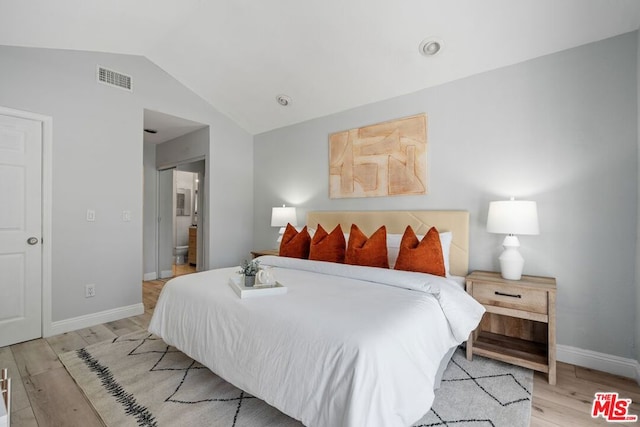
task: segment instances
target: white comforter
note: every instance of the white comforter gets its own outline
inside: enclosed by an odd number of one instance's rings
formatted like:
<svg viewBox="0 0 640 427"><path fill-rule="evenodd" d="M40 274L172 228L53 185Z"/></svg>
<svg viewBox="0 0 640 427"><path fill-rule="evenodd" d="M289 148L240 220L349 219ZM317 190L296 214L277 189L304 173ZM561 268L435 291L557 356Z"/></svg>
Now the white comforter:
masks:
<svg viewBox="0 0 640 427"><path fill-rule="evenodd" d="M238 268L219 269L177 278L166 284L158 300L149 330L208 367L224 379L310 426L336 427L341 426L391 427L411 425L428 411L434 398L433 385L440 360L450 348L464 341L479 322L484 309L455 284L444 278L424 274L277 257L261 257L262 265L273 265L276 279L289 288L286 294L240 300L227 284Z"/></svg>

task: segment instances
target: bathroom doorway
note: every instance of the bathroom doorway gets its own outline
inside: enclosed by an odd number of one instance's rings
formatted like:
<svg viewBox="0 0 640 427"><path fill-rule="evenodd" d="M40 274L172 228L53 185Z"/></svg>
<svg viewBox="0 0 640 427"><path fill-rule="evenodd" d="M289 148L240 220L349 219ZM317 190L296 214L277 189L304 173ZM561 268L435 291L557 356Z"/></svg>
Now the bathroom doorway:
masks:
<svg viewBox="0 0 640 427"><path fill-rule="evenodd" d="M205 160L201 160L158 171L158 262L161 279L192 273L200 270L199 265L201 257L198 252L202 250L199 226L202 222L202 194Z"/></svg>
<svg viewBox="0 0 640 427"><path fill-rule="evenodd" d="M144 161L143 260L143 280L147 281L172 277L187 272L207 270L209 261L208 224L209 198L207 194L210 131L208 125L159 112L144 109L144 142L143 157ZM183 183L175 182L174 175L180 172L190 172L191 179ZM187 241L183 238L187 233ZM188 249L190 241L192 249Z"/></svg>

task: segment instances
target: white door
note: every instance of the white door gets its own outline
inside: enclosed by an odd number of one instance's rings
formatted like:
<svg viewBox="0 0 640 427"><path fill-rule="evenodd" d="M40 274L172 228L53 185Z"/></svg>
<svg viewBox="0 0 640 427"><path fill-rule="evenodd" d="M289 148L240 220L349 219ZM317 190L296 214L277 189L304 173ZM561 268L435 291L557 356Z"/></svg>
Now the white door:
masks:
<svg viewBox="0 0 640 427"><path fill-rule="evenodd" d="M42 310L42 248L41 244L42 228L42 123L38 121L0 115L0 347L40 337L42 336L41 322Z"/></svg>

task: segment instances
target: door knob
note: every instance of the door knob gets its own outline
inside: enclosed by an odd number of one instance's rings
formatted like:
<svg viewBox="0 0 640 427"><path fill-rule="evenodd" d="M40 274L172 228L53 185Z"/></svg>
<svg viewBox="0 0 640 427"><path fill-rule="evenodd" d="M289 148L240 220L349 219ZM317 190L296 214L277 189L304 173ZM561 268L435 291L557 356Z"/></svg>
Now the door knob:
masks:
<svg viewBox="0 0 640 427"><path fill-rule="evenodd" d="M39 239L36 237L31 237L27 239L27 243L30 245L36 245L38 243Z"/></svg>

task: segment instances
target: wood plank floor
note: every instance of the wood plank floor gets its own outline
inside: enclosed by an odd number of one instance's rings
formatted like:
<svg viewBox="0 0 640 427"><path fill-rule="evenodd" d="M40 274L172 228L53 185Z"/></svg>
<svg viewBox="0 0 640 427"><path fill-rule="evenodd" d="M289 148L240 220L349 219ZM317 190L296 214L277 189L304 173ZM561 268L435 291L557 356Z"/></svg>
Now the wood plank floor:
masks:
<svg viewBox="0 0 640 427"><path fill-rule="evenodd" d="M73 380L58 360L57 354L81 348L90 344L146 329L165 280L143 282L143 301L145 308L144 314L44 339L39 339L6 347L0 348L0 367L7 367L13 380L13 402L10 427L31 426L100 426L104 425ZM640 414L640 387L632 380L559 362L556 386L549 386L545 375L535 372L531 423L531 427L566 426L595 426L610 425L603 418L592 419L590 413L594 392L617 391L621 397L632 399L631 414ZM640 427L639 423L619 423L615 425L635 425Z"/></svg>

